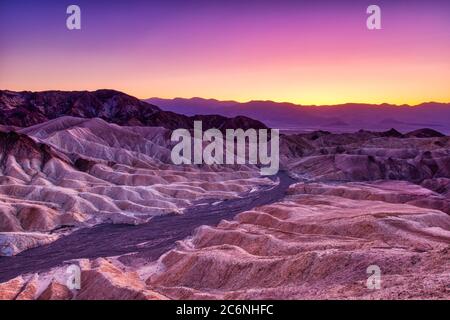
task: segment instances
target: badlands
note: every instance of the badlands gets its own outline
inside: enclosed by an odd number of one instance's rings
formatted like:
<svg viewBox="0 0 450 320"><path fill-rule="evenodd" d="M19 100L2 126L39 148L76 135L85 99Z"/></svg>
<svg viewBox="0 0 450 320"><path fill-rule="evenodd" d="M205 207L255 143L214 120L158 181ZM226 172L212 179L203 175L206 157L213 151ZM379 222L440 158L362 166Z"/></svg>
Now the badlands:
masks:
<svg viewBox="0 0 450 320"><path fill-rule="evenodd" d="M0 91L0 299L356 299L450 299L450 138L428 128L403 134L393 129L385 132L362 131L336 134L324 131L280 136L280 175L271 179L260 176L256 166L176 166L170 163L170 131L179 127L191 129L194 117L222 130L226 128L265 128L263 124L245 117L199 116L189 117L163 111L156 107L116 91L102 90L94 92L47 92L41 93ZM82 272L80 290L67 287L67 266L78 265ZM367 268L374 265L381 269L381 288L373 290L367 287Z"/></svg>

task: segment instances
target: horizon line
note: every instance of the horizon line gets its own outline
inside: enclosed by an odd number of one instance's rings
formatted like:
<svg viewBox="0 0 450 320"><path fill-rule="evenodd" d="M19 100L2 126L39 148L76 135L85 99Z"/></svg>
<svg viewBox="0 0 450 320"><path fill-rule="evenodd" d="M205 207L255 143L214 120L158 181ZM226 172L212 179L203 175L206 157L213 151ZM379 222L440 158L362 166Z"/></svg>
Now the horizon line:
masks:
<svg viewBox="0 0 450 320"><path fill-rule="evenodd" d="M348 105L362 105L381 106L385 105L395 107L417 107L426 104L450 104L450 101L447 102L435 100L424 101L416 104L404 103L400 104L387 102L376 103L370 102L346 102L330 104L304 104L299 102L287 101L283 100L261 99L240 100L238 99L225 99L223 100L215 98L207 97L193 96L189 98L177 96L166 98L155 96L144 98L129 93L123 90L107 88L99 88L95 89L82 89L72 90L56 89L34 90L22 90L0 89L0 91L19 92L29 92L38 93L54 91L61 92L94 92L102 90L107 90L116 91L136 98L147 103L147 100L155 99L166 100L174 100L178 99L187 100L199 99L204 100L211 100L219 102L225 102L243 104L254 102L261 102L281 104L289 104L300 107L332 107Z"/></svg>
<svg viewBox="0 0 450 320"><path fill-rule="evenodd" d="M386 105L396 107L417 107L426 104L450 104L450 101L446 102L434 100L424 101L416 104L412 104L406 103L401 104L385 102L380 103L364 102L347 102L331 104L304 104L290 101L263 99L239 100L222 100L214 98L207 98L195 96L189 98L181 97L177 96L172 98L163 98L155 96L148 98L138 98L141 100L145 101L153 99L168 100L174 100L178 99L187 100L199 99L204 100L213 100L219 102L228 102L233 103L244 104L254 102L266 102L280 104L289 104L300 107L329 107L349 105L364 105L379 106Z"/></svg>

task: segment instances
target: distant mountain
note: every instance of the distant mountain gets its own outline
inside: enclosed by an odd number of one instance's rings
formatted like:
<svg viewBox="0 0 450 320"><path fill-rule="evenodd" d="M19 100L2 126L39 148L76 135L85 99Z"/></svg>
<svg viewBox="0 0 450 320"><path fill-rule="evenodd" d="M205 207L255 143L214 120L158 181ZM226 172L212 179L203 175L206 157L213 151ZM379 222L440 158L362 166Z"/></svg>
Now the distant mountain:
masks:
<svg viewBox="0 0 450 320"><path fill-rule="evenodd" d="M100 118L108 122L124 126L158 126L170 129L186 128L192 129L194 120L203 120L203 129L216 128L267 128L263 123L243 116L230 118L219 115L202 115L193 117L162 110L158 107L121 92L103 89L92 92L86 91L69 91L19 92L0 90L0 125L22 127L26 127L38 124L64 116L69 116L83 118Z"/></svg>
<svg viewBox="0 0 450 320"><path fill-rule="evenodd" d="M211 114L222 113L224 108L227 108L239 104L238 102L234 101L221 101L214 99L206 99L195 97L190 99L176 98L172 99L152 98L145 100L149 103L160 106L165 110L169 111L178 110L182 107L182 114L189 115L207 114Z"/></svg>
<svg viewBox="0 0 450 320"><path fill-rule="evenodd" d="M322 129L333 131L341 131L352 132L360 129L375 130L387 130L393 127L400 131L406 132L426 127L450 134L450 103L424 103L416 106L383 104L379 105L350 103L340 105L308 106L289 103L281 103L269 101L252 101L244 103L233 101L220 101L212 99L203 99L199 98L185 99L180 98L170 99L150 98L145 101L158 105L164 110L190 115L201 114L220 114L226 116L243 115L264 122L269 126L284 129L291 129L308 131Z"/></svg>

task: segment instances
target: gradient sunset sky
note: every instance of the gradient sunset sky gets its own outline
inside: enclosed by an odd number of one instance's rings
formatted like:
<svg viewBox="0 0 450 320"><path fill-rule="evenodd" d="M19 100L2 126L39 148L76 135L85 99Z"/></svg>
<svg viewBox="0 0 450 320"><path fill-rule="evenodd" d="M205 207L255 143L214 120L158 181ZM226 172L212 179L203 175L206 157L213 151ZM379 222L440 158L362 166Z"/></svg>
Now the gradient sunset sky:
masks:
<svg viewBox="0 0 450 320"><path fill-rule="evenodd" d="M427 101L450 102L450 1L265 1L235 0L125 1L0 1L0 89L37 91L50 89L69 90L93 90L101 88L116 89L141 98L199 97L241 101L262 100L287 101L302 104L335 104L349 102L416 104ZM80 5L82 14L82 30L69 32L66 27L66 7L71 4ZM369 31L366 27L366 7L371 4L380 5L382 12L382 30Z"/></svg>

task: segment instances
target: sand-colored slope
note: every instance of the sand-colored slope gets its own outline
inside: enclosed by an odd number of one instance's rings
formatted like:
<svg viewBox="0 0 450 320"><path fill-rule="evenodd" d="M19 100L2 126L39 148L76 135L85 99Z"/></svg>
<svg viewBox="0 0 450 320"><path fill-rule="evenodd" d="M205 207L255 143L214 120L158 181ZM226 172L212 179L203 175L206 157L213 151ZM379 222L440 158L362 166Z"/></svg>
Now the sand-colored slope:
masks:
<svg viewBox="0 0 450 320"><path fill-rule="evenodd" d="M63 117L13 132L6 130L0 134L2 148L0 152L0 233L1 254L15 254L34 245L20 246L10 239L26 238L25 232L35 232L46 241L56 238L47 234L65 225L63 232L75 227L87 226L105 222L137 224L146 222L155 215L174 213L181 214L184 208L201 199L226 199L234 197L259 185L271 183L268 179L259 179L257 171L245 166L231 168L207 166L201 168L177 166L169 164L171 146L169 130L157 127L122 127L97 119L83 119L71 117ZM35 245L41 244L34 235L30 240Z"/></svg>
<svg viewBox="0 0 450 320"><path fill-rule="evenodd" d="M200 227L193 237L180 243L177 249L169 252L158 261L158 271L150 275L147 281L149 286L171 298L188 298L273 299L352 298L450 298L450 216L440 211L407 204L409 196L433 196L429 191L400 181L400 184L365 186L340 186L339 196L335 186L321 186L322 193L305 191L305 186L298 185L291 188L290 195L282 202L242 213L233 221L224 221L217 227ZM366 287L367 275L366 270L371 265L378 265L382 271L382 290L371 290ZM392 188L401 189L406 196L400 195L393 200ZM382 189L389 197L382 197Z"/></svg>

